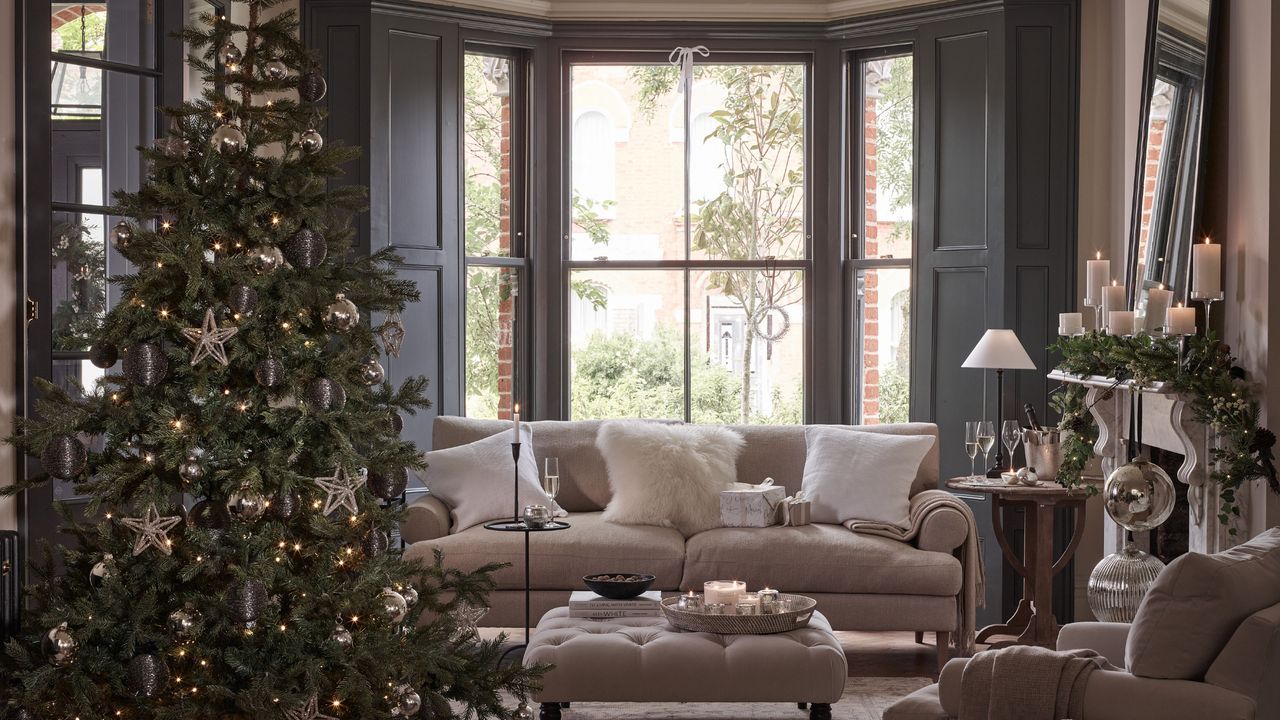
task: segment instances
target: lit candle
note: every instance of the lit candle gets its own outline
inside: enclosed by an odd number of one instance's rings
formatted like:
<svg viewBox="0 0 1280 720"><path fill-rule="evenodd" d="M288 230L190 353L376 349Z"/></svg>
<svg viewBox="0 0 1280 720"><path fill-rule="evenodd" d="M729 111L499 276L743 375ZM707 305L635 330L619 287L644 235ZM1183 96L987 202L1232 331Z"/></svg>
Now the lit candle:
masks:
<svg viewBox="0 0 1280 720"><path fill-rule="evenodd" d="M678 600L677 605L677 609L689 612L701 612L703 608L703 598L690 590L687 595L681 596Z"/></svg>
<svg viewBox="0 0 1280 720"><path fill-rule="evenodd" d="M1221 274L1221 245L1211 243L1207 236L1204 243L1193 246L1191 290L1194 298L1210 298L1215 299L1222 293Z"/></svg>
<svg viewBox="0 0 1280 720"><path fill-rule="evenodd" d="M1135 327L1135 316L1133 311L1123 310L1111 311L1108 317L1108 333L1112 335L1125 336L1133 335Z"/></svg>
<svg viewBox="0 0 1280 720"><path fill-rule="evenodd" d="M780 610L780 605L779 601L780 595L777 590L766 587L757 593L759 600L760 609L762 614L777 614Z"/></svg>
<svg viewBox="0 0 1280 720"><path fill-rule="evenodd" d="M740 597L746 593L746 582L734 580L732 581L708 581L704 583L704 601L707 605L720 604L732 607L736 605Z"/></svg>
<svg viewBox="0 0 1280 720"><path fill-rule="evenodd" d="M520 443L520 405L516 403L513 409L513 443Z"/></svg>
<svg viewBox="0 0 1280 720"><path fill-rule="evenodd" d="M1166 317L1172 301L1172 291L1165 289L1162 284L1156 289L1148 290L1145 328L1148 332L1157 330L1166 324Z"/></svg>
<svg viewBox="0 0 1280 720"><path fill-rule="evenodd" d="M1197 333L1195 309L1190 307L1184 307L1181 302L1177 307L1169 308L1166 322L1168 335L1193 335Z"/></svg>
<svg viewBox="0 0 1280 720"><path fill-rule="evenodd" d="M1108 327L1110 321L1111 313L1115 311L1122 311L1127 309L1126 288L1118 284L1113 280L1111 285L1104 288L1102 295L1102 317L1104 327Z"/></svg>
<svg viewBox="0 0 1280 720"><path fill-rule="evenodd" d="M1059 313L1059 327L1058 334L1062 336L1073 336L1083 332L1083 318L1082 313L1071 312L1073 313Z"/></svg>
<svg viewBox="0 0 1280 720"><path fill-rule="evenodd" d="M1110 268L1110 261L1101 259L1101 254L1099 250L1094 260L1087 261L1086 284L1086 295L1085 304L1089 306L1099 306L1102 302L1102 292L1111 275Z"/></svg>

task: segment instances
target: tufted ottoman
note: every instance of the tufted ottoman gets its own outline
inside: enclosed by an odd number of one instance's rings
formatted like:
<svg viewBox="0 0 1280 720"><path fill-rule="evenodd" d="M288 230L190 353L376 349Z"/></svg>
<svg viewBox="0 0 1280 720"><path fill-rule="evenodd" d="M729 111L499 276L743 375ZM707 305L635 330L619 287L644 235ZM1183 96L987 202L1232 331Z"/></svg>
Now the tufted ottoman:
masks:
<svg viewBox="0 0 1280 720"><path fill-rule="evenodd" d="M525 653L524 664L548 664L553 666L542 679L543 688L533 698L541 704L541 720L559 720L562 708L573 702L796 702L803 710L809 702L811 720L830 720L832 704L841 698L847 678L847 660L826 619L816 611L808 627L773 635L725 635L685 632L672 627L664 618L574 619L564 607L551 610L540 620Z"/></svg>

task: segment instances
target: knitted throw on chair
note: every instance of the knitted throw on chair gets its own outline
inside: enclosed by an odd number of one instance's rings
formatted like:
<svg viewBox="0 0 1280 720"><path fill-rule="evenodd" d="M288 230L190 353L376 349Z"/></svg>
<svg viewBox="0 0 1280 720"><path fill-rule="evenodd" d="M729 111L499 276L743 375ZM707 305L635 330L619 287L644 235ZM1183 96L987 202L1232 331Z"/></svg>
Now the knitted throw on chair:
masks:
<svg viewBox="0 0 1280 720"><path fill-rule="evenodd" d="M979 652L970 659L963 671L959 720L1060 720L1083 717L1084 691L1091 673L1099 668L1114 669L1103 657L1088 649L1058 652L1039 647L1015 645L1007 648Z"/></svg>

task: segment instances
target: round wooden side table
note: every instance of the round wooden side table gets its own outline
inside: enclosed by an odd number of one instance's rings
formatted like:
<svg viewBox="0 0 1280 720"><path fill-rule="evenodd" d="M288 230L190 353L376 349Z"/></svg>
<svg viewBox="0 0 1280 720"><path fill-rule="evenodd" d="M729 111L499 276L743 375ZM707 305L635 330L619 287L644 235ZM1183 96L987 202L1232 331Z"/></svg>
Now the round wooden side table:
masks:
<svg viewBox="0 0 1280 720"><path fill-rule="evenodd" d="M988 643L992 649L1017 644L1055 648L1059 627L1052 610L1052 578L1066 567L1082 539L1085 527L1085 505L1087 496L1084 490L1070 490L1056 483L1042 481L1035 486L992 484L984 478L975 481L967 476L947 480L946 486L955 490L992 495L992 523L996 538L1004 557L1023 579L1022 597L1013 615L1003 623L984 627L976 636L976 643ZM1060 506L1071 508L1075 516L1073 535L1060 557L1053 559L1053 537L1054 509ZM1004 532L1002 511L1005 507L1022 507L1025 511L1023 552L1020 559L1013 551ZM991 642L991 637L1010 636L1015 639Z"/></svg>

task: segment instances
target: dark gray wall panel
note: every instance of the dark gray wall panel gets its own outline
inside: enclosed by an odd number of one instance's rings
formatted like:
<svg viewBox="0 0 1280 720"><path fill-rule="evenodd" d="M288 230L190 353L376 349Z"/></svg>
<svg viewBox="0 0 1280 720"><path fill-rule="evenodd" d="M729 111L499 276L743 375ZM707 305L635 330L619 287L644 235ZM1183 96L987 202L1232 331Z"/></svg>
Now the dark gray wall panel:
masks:
<svg viewBox="0 0 1280 720"><path fill-rule="evenodd" d="M1050 194L1051 178L1045 170L1051 165L1050 142L1053 122L1051 97L1054 90L1051 69L1053 38L1050 27L1016 27L1014 34L1012 114L1015 137L1013 157L1014 176L1009 188L1013 215L1013 245L1023 249L1044 249L1049 247L1049 228L1053 199Z"/></svg>
<svg viewBox="0 0 1280 720"><path fill-rule="evenodd" d="M963 362L988 327L987 298L988 271L982 267L937 268L933 275L933 313L936 320L932 342L935 361L933 369L935 390L931 398L933 421L946 429L940 439L944 478L968 473L968 464L963 445L964 421L980 419L983 402L982 371L960 368Z"/></svg>
<svg viewBox="0 0 1280 720"><path fill-rule="evenodd" d="M938 189L936 248L986 246L988 239L987 203L989 194L987 179L989 116L988 100L989 66L988 34L983 32L939 38L936 42L938 173L935 179Z"/></svg>
<svg viewBox="0 0 1280 720"><path fill-rule="evenodd" d="M443 249L441 184L443 175L442 152L441 92L442 42L440 37L391 29L385 36L388 78L387 173L387 220L390 243L398 247Z"/></svg>
<svg viewBox="0 0 1280 720"><path fill-rule="evenodd" d="M430 409L413 416L405 415L405 429L402 435L405 439L414 441L423 451L429 448L432 420L446 404L443 385L436 379L442 376L444 361L442 339L443 319L439 308L444 306L442 274L443 267L407 264L399 266L399 278L414 281L421 295L420 301L407 307L402 316L406 333L400 358L384 358L390 381L397 385L408 377L425 375L430 381L427 394L433 404Z"/></svg>
<svg viewBox="0 0 1280 720"><path fill-rule="evenodd" d="M1056 324L1051 327L1046 309L1051 305L1050 294L1056 284L1051 281L1050 267L1042 266L1017 266L1014 275L1014 329L1038 369L1034 371L1019 371L1012 374L1012 388L1014 396L1019 399L1015 417L1021 420L1023 416L1021 409L1023 403L1030 402L1035 406L1038 417L1043 420L1047 417L1045 403L1050 387L1046 374L1052 365L1047 346L1056 340ZM1023 457L1019 448L1018 457Z"/></svg>

